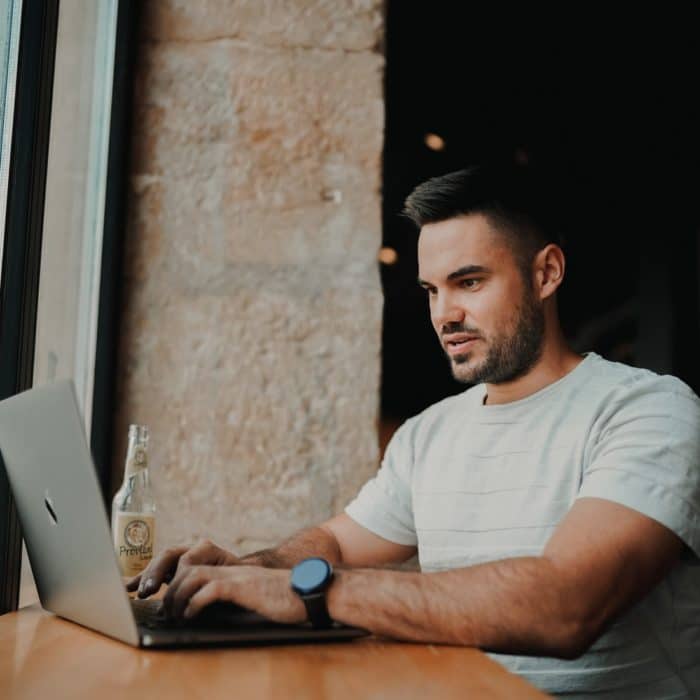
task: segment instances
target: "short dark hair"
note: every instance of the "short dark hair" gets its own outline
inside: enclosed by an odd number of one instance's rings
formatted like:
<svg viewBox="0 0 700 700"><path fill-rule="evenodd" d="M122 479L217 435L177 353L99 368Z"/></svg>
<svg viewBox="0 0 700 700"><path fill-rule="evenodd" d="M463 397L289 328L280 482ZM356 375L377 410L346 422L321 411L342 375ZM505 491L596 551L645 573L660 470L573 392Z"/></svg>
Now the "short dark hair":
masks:
<svg viewBox="0 0 700 700"><path fill-rule="evenodd" d="M562 221L558 214L560 197L554 192L554 184L530 166L513 163L485 163L432 178L418 185L406 199L403 214L409 218L420 228L424 225L471 214L480 213L487 217L492 226L500 232L510 244L520 271L529 278L532 261L535 254L550 242L564 247L564 235Z"/></svg>

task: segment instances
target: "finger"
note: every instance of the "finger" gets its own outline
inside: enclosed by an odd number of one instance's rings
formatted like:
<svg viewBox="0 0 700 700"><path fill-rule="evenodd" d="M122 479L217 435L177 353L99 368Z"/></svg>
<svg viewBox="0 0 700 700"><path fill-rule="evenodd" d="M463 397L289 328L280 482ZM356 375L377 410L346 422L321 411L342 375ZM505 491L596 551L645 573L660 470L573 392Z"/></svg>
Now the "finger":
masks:
<svg viewBox="0 0 700 700"><path fill-rule="evenodd" d="M233 596L233 592L235 587L222 580L211 580L194 592L189 599L183 613L183 617L187 619L194 617L207 606L218 600L225 600L231 602L236 602Z"/></svg>
<svg viewBox="0 0 700 700"><path fill-rule="evenodd" d="M212 567L193 567L189 571L181 580L178 584L175 591L169 601L169 606L167 612L169 616L176 619L181 618L184 610L187 605L190 598L194 594L201 588L217 577L216 569Z"/></svg>
<svg viewBox="0 0 700 700"><path fill-rule="evenodd" d="M203 540L186 552L180 559L180 564L185 565L231 565L239 561L237 557L231 553L215 544L209 540Z"/></svg>
<svg viewBox="0 0 700 700"><path fill-rule="evenodd" d="M177 617L178 611L182 607L179 602L184 592L192 593L196 588L196 582L206 575L207 571L210 567L196 566L198 567L185 567L180 569L171 582L163 598L163 608L166 616L172 618ZM202 584L206 583L206 579Z"/></svg>
<svg viewBox="0 0 700 700"><path fill-rule="evenodd" d="M127 591L131 592L137 589L141 580L141 573L132 578L126 582L126 587Z"/></svg>
<svg viewBox="0 0 700 700"><path fill-rule="evenodd" d="M178 564L178 570L170 582L162 600L163 609L167 617L171 616L172 603L179 588L184 580L190 574L191 567L180 567Z"/></svg>
<svg viewBox="0 0 700 700"><path fill-rule="evenodd" d="M188 547L175 547L167 549L159 556L151 561L147 567L141 574L140 582L138 588L138 594L140 598L146 597L158 591L162 583L170 579L175 570L180 557L187 551Z"/></svg>
<svg viewBox="0 0 700 700"><path fill-rule="evenodd" d="M190 548L181 558L179 564L184 566L205 565L216 565L218 561L220 549L209 540L205 540Z"/></svg>

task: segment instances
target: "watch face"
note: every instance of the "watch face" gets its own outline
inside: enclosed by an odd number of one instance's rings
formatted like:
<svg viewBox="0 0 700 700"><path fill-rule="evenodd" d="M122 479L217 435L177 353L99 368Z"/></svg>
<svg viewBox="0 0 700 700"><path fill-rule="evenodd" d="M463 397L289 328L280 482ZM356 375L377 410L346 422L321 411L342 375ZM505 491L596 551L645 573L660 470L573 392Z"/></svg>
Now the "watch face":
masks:
<svg viewBox="0 0 700 700"><path fill-rule="evenodd" d="M318 558L311 558L297 564L292 571L291 580L291 585L298 593L303 594L313 593L327 582L332 572L330 565L325 560Z"/></svg>

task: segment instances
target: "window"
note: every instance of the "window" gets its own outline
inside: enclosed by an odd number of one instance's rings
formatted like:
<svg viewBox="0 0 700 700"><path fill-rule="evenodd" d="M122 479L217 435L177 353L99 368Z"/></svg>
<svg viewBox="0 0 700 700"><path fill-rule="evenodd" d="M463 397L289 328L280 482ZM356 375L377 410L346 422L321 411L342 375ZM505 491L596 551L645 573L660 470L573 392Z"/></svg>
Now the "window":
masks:
<svg viewBox="0 0 700 700"><path fill-rule="evenodd" d="M0 400L35 385L60 379L73 378L85 423L85 431L95 451L95 434L103 456L107 453L111 419L109 384L113 375L113 334L121 225L124 159L124 135L133 7L129 0L103 0L97 3L67 0L0 0L0 133L3 139L0 166L0 213L6 205L3 270L0 316ZM22 587L18 588L20 565L18 524L4 469L0 464L0 614L37 599L26 554L22 562ZM14 110L9 98L16 87L17 98Z"/></svg>

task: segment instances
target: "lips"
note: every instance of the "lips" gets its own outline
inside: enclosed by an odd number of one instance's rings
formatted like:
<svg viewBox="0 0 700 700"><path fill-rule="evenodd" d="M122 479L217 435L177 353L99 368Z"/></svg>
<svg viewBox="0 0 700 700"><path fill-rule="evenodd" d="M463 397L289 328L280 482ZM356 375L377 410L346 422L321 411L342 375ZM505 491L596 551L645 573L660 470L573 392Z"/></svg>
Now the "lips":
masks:
<svg viewBox="0 0 700 700"><path fill-rule="evenodd" d="M452 335L443 336L443 342L446 347L456 347L469 341L478 339L477 336L466 334L450 334Z"/></svg>
<svg viewBox="0 0 700 700"><path fill-rule="evenodd" d="M477 336L464 333L456 333L453 335L449 335L443 336L443 343L448 353L452 354L460 352L471 347L478 338Z"/></svg>

